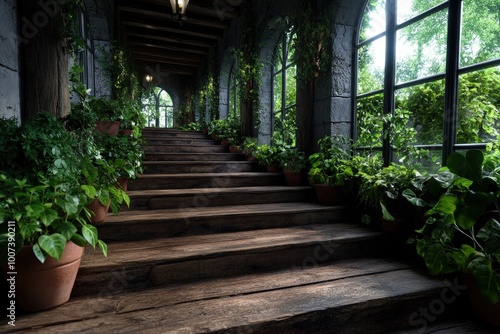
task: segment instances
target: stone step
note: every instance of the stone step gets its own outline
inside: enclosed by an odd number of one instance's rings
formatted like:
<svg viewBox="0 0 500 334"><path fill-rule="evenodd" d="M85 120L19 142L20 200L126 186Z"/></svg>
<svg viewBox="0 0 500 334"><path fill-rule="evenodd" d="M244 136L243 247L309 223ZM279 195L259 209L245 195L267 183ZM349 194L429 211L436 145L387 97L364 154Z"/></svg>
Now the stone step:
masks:
<svg viewBox="0 0 500 334"><path fill-rule="evenodd" d="M100 252L91 248L87 249L81 265L73 293L74 296L96 293L113 278L114 273L119 272L127 278L127 289L133 289L191 282L216 278L232 277L245 274L278 270L330 262L335 260L374 256L388 250L387 234L372 230L360 225L352 224L326 224L223 233L185 236L136 241L122 241L108 243L108 257L104 257Z"/></svg>
<svg viewBox="0 0 500 334"><path fill-rule="evenodd" d="M134 209L175 209L181 207L197 207L202 206L206 207L236 205L249 204L262 204L292 202L312 202L315 198L314 189L311 187L276 186L269 187L250 187L216 188L182 189L149 190L135 191L128 192L131 202L130 208Z"/></svg>
<svg viewBox="0 0 500 334"><path fill-rule="evenodd" d="M154 154L163 153L161 154L170 153L201 153L205 154L216 153L228 153L228 147L221 145L183 145L185 146L162 144L164 145L148 145L143 147L146 157L149 154Z"/></svg>
<svg viewBox="0 0 500 334"><path fill-rule="evenodd" d="M161 137L170 138L186 138L211 139L211 137L200 132L184 131L176 131L158 130L154 131L148 130L143 130L141 135L145 138L163 138Z"/></svg>
<svg viewBox="0 0 500 334"><path fill-rule="evenodd" d="M412 317L424 305L428 308L433 301L441 299L444 290L448 298L455 296L443 278L430 278L414 265L392 260L368 257L364 259L352 259L325 265L316 264L312 261L271 273L254 273L242 276L127 292L129 284L136 280L137 276L127 276L125 271L115 270L113 275L99 285L93 295L73 298L63 306L37 314L21 315L16 319L16 331L36 328L36 333L121 333L280 333L293 334L316 333L402 333L403 328L412 333L423 332L421 326L411 322ZM478 324L463 318L459 324L448 322L448 327L455 331L441 331L437 333L498 333L494 331L482 331ZM456 303L447 305L444 313L452 313L456 307ZM436 325L424 320L430 327Z"/></svg>
<svg viewBox="0 0 500 334"><path fill-rule="evenodd" d="M190 161L186 162L182 161L146 161L142 163L145 168L145 174L159 174L204 173L231 173L252 172L256 172L258 169L258 162L240 161Z"/></svg>
<svg viewBox="0 0 500 334"><path fill-rule="evenodd" d="M207 188L226 188L235 187L258 186L263 186L284 185L284 181L283 174L279 173L265 173L247 172L245 173L202 173L180 174L146 174L142 175L137 179L129 182L129 190L133 191L142 190L172 189Z"/></svg>
<svg viewBox="0 0 500 334"><path fill-rule="evenodd" d="M242 161L246 160L246 156L241 153L174 153L152 152L148 152L145 156L143 160L146 161Z"/></svg>

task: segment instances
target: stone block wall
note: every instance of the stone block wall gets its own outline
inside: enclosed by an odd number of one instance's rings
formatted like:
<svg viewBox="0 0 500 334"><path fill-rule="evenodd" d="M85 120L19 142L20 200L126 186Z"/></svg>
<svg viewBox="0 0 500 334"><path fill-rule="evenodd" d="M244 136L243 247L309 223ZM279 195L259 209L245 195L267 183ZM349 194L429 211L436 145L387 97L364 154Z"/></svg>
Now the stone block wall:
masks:
<svg viewBox="0 0 500 334"><path fill-rule="evenodd" d="M2 0L0 3L0 117L6 118L10 118L14 117L20 121L21 117L20 98L19 62L18 41L19 41L17 29L17 0Z"/></svg>

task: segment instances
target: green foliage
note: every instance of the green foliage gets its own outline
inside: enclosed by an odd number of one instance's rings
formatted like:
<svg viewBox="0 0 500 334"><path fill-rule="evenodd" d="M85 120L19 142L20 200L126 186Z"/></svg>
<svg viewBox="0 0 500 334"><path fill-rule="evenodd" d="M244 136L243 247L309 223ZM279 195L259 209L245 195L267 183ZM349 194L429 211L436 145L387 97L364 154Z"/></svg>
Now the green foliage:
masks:
<svg viewBox="0 0 500 334"><path fill-rule="evenodd" d="M273 146L267 144L263 144L258 146L253 153L253 155L259 162L263 166L269 167L274 166L281 166L281 155L282 149L281 147Z"/></svg>
<svg viewBox="0 0 500 334"><path fill-rule="evenodd" d="M309 173L312 178L314 183L318 184L335 185L344 185L346 180L354 175L349 162L351 155L351 144L348 138L338 135L333 136L326 136L318 141L319 148L320 148L319 152L313 154L308 157L308 161L310 165Z"/></svg>
<svg viewBox="0 0 500 334"><path fill-rule="evenodd" d="M412 191L406 191L405 195L414 205L428 209L425 215L427 219L423 228L417 231L416 244L418 254L423 258L431 274L443 274L455 272L473 273L479 283L482 293L486 297L493 303L497 303L500 299L500 204L499 200L500 190L500 160L497 155L485 157L481 151L471 150L464 155L457 153L451 154L447 161L447 166L441 171L441 175L429 176L425 181L419 183L426 185L425 191L418 196Z"/></svg>
<svg viewBox="0 0 500 334"><path fill-rule="evenodd" d="M311 81L328 70L329 62L329 47L331 44L331 36L332 32L331 23L326 17L317 15L313 10L311 2L307 1L300 1L297 6L295 17L294 31L295 35L294 42L295 48L294 61L298 66L298 78L305 82Z"/></svg>
<svg viewBox="0 0 500 334"><path fill-rule="evenodd" d="M18 252L23 245L32 245L35 256L43 263L49 256L59 260L68 241L72 241L82 247L89 243L94 248L98 245L106 256L108 247L98 239L97 230L86 221L90 214L86 208L87 198L77 184L62 184L56 179L47 179L36 184L29 183L27 179L14 179L0 173L0 182L2 190L0 194L0 244L7 245L8 237L8 221L16 221L15 238ZM6 262L7 248L1 248L0 253L1 263Z"/></svg>
<svg viewBox="0 0 500 334"><path fill-rule="evenodd" d="M21 151L20 144L19 127L16 119L12 118L10 119L0 118L0 170L13 170L15 167L15 162L19 159L20 151Z"/></svg>
<svg viewBox="0 0 500 334"><path fill-rule="evenodd" d="M300 172L304 170L307 166L307 160L304 152L300 151L296 148L292 147L285 147L281 153L281 167L294 173Z"/></svg>
<svg viewBox="0 0 500 334"><path fill-rule="evenodd" d="M209 134L217 136L220 139L226 139L230 145L239 145L241 142L240 120L236 117L231 116L226 118L213 120L209 125Z"/></svg>

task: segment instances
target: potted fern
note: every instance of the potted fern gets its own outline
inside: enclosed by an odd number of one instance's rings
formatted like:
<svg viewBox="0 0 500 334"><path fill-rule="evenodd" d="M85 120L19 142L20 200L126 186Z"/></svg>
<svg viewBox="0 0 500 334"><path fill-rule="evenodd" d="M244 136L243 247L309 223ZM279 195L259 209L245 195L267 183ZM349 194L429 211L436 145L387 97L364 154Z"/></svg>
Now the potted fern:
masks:
<svg viewBox="0 0 500 334"><path fill-rule="evenodd" d="M304 152L298 150L297 148L287 147L281 153L281 165L285 178L286 184L292 186L299 186L303 184L305 177L305 169L307 165L307 161Z"/></svg>

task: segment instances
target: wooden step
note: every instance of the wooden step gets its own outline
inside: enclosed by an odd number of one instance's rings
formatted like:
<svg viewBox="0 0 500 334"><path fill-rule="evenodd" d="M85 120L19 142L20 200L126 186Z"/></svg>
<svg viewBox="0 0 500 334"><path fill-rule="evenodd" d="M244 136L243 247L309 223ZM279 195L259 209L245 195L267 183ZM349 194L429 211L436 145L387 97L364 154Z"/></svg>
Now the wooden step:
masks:
<svg viewBox="0 0 500 334"><path fill-rule="evenodd" d="M306 187L274 186L272 187L250 187L216 188L182 189L153 190L131 191L128 193L131 200L131 208L136 209L177 209L180 207L197 207L202 206L206 207L251 204L262 204L292 202L309 202L315 199L314 190L312 187Z"/></svg>
<svg viewBox="0 0 500 334"><path fill-rule="evenodd" d="M38 314L20 314L16 320L16 330L20 331L35 328L37 333L117 333L121 332L140 333L254 333L387 333L404 329L415 329L408 320L423 305L429 305L433 300L440 299L443 291L450 288L442 278L430 278L414 265L386 259L367 258L336 262L330 265L305 265L271 273L254 273L239 277L219 279L140 291L125 292L123 288L128 284L128 277L118 270L110 281L102 284L93 296L73 298L61 307ZM471 321L462 320L462 324L453 326L456 331L438 333L490 333ZM447 313L453 312L454 308L452 304L447 306ZM464 327L468 331L459 331Z"/></svg>
<svg viewBox="0 0 500 334"><path fill-rule="evenodd" d="M156 286L183 283L213 278L228 277L252 273L291 268L295 266L301 266L317 256L321 263L337 260L379 254L388 248L387 234L354 224L334 224L330 225L310 225L271 229L165 238L145 241L112 242L108 244L109 253L107 258L98 251L87 249L82 262L73 295L82 295L95 293L113 277L113 273L120 272L127 278L128 284L127 289L143 288L152 285Z"/></svg>
<svg viewBox="0 0 500 334"><path fill-rule="evenodd" d="M144 157L144 161L242 161L246 160L246 156L241 153L176 153L152 152L148 152Z"/></svg>
<svg viewBox="0 0 500 334"><path fill-rule="evenodd" d="M242 231L295 226L308 224L329 223L333 221L345 222L354 216L352 210L339 206L325 206L314 203L281 203L225 206L221 207L208 207L202 202L187 206L182 205L175 209L153 210L137 210L123 211L117 217L109 214L105 222L94 224L98 229L100 238L106 241L139 240L154 238L159 238L178 235L184 233L211 233L223 231Z"/></svg>
<svg viewBox="0 0 500 334"><path fill-rule="evenodd" d="M145 168L145 174L168 174L191 173L231 173L252 172L256 172L258 168L258 162L240 161L186 161L188 162L180 161L146 161L142 164Z"/></svg>
<svg viewBox="0 0 500 334"><path fill-rule="evenodd" d="M140 190L171 189L206 188L221 188L253 186L264 186L283 185L284 181L283 174L279 173L266 173L247 172L243 173L201 173L179 174L146 174L142 175L137 179L129 182L129 190L133 191Z"/></svg>
<svg viewBox="0 0 500 334"><path fill-rule="evenodd" d="M164 145L148 145L143 147L143 151L144 151L147 157L148 154L161 153L201 153L205 154L216 153L228 153L228 147L221 145L203 145L199 146L195 145L182 145L184 146L163 144Z"/></svg>
<svg viewBox="0 0 500 334"><path fill-rule="evenodd" d="M145 138L163 138L161 137L170 138L186 138L207 139L211 139L211 137L200 132L182 131L153 131L143 130L142 135Z"/></svg>
<svg viewBox="0 0 500 334"><path fill-rule="evenodd" d="M177 138L175 137L171 138L153 137L146 139L146 145L175 145L188 146L193 145L198 146L207 145L211 145L215 146L216 145L214 141L210 139L204 139L182 138Z"/></svg>

